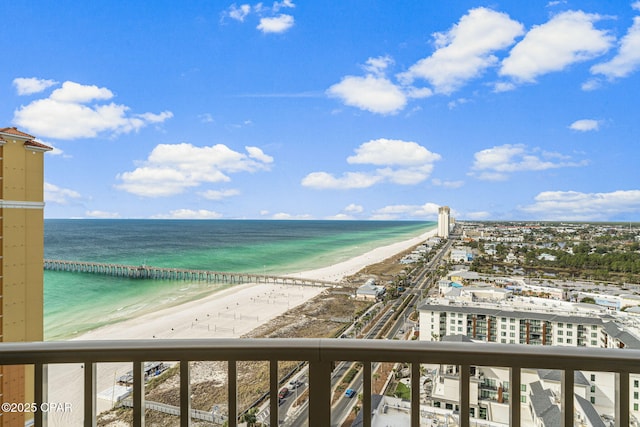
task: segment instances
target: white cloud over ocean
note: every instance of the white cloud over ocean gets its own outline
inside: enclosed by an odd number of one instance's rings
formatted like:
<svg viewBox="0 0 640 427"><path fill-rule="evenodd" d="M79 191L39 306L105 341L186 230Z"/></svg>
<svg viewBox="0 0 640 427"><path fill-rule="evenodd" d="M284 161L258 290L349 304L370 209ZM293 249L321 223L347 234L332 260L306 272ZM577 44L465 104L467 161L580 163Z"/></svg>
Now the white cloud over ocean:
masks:
<svg viewBox="0 0 640 427"><path fill-rule="evenodd" d="M116 177L120 182L116 187L130 193L145 197L163 197L175 195L182 193L188 189L198 187L204 184L212 184L231 182L230 175L235 173L265 171L270 169L273 159L257 147L245 147L246 153L237 152L222 144L200 147L187 143L179 144L160 144L155 147L144 162L133 171L120 173ZM220 192L204 192L203 197L208 198L220 198L235 195L234 190L218 191Z"/></svg>
<svg viewBox="0 0 640 427"><path fill-rule="evenodd" d="M94 85L85 85L70 81L66 81L46 98L39 99L22 106L15 111L13 121L19 126L43 138L70 140L82 138L94 138L101 134L113 135L135 132L150 124L156 124L161 123L174 116L171 112L132 114L128 106L111 102L105 103L115 97L112 91L107 88ZM16 84L18 91L33 90L41 88L38 93L54 84L44 83L52 81L39 80L35 83L31 81L27 85L23 82Z"/></svg>
<svg viewBox="0 0 640 427"><path fill-rule="evenodd" d="M379 183L385 182L402 185L415 185L427 179L432 172L435 162L441 160L441 156L412 141L396 140L381 138L363 143L355 149L355 155L347 157L347 163L354 165L368 165L379 166L379 168L363 172L345 172L339 177L327 172L313 172L307 175L302 181L302 186L318 189L340 189L344 190L362 188L367 188Z"/></svg>

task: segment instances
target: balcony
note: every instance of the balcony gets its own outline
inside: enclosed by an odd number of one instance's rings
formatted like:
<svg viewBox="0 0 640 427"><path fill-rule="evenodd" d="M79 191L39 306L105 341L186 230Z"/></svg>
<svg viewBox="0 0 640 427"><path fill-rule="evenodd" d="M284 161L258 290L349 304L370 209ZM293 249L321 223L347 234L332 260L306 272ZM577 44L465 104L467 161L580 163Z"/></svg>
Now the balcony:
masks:
<svg viewBox="0 0 640 427"><path fill-rule="evenodd" d="M411 378L420 378L420 363L460 365L459 410L459 426L470 427L470 389L471 367L476 365L505 367L510 369L509 387L514 390L521 390L521 368L537 368L561 370L563 374L561 407L564 426L572 426L574 422L574 370L615 372L615 426L630 426L629 402L630 398L629 373L640 373L640 351L554 347L536 347L516 345L407 341L328 339L218 339L206 340L76 341L33 343L3 343L0 347L0 365L33 365L35 369L35 404L46 402L47 391L46 364L84 363L84 426L94 426L96 417L96 365L103 362L133 362L133 426L144 426L144 363L151 360L180 361L180 426L189 426L191 412L189 370L189 361L226 361L228 365L228 396L237 396L237 377L236 362L241 361L268 361L270 368L270 396L277 396L279 389L277 371L278 361L307 361L309 368L309 420L313 420L312 426L331 426L332 362L345 360L363 362L363 426L372 426L371 387L373 362L398 362L411 364ZM420 381L411 381L410 426L420 426ZM510 405L510 426L519 426L521 407L516 398L517 405ZM278 426L278 399L271 399L269 425ZM36 426L46 425L46 417L38 410L34 422ZM237 401L231 398L228 404L229 414L237 414ZM238 426L237 417L231 416L227 422L230 427Z"/></svg>

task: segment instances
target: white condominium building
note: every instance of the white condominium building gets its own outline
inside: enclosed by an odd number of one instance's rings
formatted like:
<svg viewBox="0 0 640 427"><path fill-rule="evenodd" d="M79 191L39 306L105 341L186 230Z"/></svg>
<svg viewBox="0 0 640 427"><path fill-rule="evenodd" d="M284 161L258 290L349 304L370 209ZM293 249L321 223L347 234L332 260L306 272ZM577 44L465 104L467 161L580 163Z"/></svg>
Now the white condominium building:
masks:
<svg viewBox="0 0 640 427"><path fill-rule="evenodd" d="M419 306L420 320L420 340L439 341L446 336L462 335L476 342L491 342L507 344L548 345L559 346L573 346L599 348L629 348L640 349L640 340L612 320L586 316L497 308L476 307L468 305L427 304Z"/></svg>
<svg viewBox="0 0 640 427"><path fill-rule="evenodd" d="M438 221L438 236L444 238L449 238L450 222L450 208L447 206L442 206L439 208Z"/></svg>

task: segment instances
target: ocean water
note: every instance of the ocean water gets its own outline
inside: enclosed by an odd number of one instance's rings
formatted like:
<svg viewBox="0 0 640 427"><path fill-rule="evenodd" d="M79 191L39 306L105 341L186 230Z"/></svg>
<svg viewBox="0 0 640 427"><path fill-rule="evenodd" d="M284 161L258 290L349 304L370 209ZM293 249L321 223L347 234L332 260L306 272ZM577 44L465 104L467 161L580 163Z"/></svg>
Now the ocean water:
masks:
<svg viewBox="0 0 640 427"><path fill-rule="evenodd" d="M283 221L237 220L73 220L46 219L45 224L45 258L198 269L235 272L286 274L327 266L367 252L374 248L414 237L434 228L434 222L360 221ZM45 271L44 277L45 311L45 340L66 339L100 326L134 317L166 306L175 305L207 295L228 285L198 282L139 280L89 274Z"/></svg>

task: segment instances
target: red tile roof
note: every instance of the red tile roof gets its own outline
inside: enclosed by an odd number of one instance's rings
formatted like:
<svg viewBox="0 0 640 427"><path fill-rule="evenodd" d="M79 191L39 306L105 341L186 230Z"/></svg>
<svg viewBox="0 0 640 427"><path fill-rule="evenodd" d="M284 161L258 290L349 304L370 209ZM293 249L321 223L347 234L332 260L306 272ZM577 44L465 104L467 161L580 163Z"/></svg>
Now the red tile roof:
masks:
<svg viewBox="0 0 640 427"><path fill-rule="evenodd" d="M36 137L23 132L19 130L15 127L5 127L7 128L2 128L0 129L0 133L3 133L10 134L26 138L33 139Z"/></svg>
<svg viewBox="0 0 640 427"><path fill-rule="evenodd" d="M31 140L30 141L26 141L24 144L25 146L29 146L43 149L49 151L49 150L53 150L53 148L44 144Z"/></svg>
<svg viewBox="0 0 640 427"><path fill-rule="evenodd" d="M13 135L17 136L21 138L28 138L28 140L24 142L24 146L32 147L46 151L54 150L53 148L44 144L34 141L35 137L19 130L15 127L8 127L4 128L0 128L0 134L4 134ZM0 135L0 140L7 141L7 140Z"/></svg>

